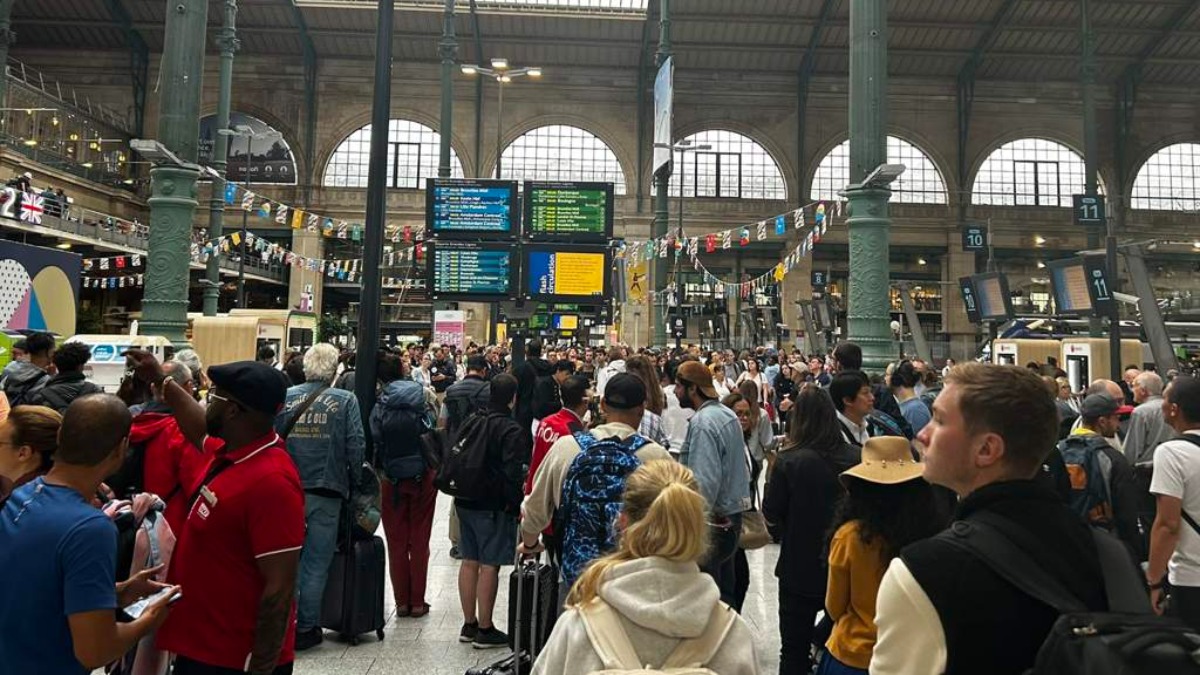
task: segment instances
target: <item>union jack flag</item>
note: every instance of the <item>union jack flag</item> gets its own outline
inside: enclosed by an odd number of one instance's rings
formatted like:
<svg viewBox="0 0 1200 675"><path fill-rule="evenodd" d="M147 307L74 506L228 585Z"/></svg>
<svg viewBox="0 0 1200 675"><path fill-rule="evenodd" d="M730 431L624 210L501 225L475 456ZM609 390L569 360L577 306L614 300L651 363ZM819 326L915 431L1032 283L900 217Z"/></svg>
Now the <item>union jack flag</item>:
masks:
<svg viewBox="0 0 1200 675"><path fill-rule="evenodd" d="M32 192L26 192L23 194L20 218L22 221L34 224L41 224L44 211L44 199L36 193Z"/></svg>

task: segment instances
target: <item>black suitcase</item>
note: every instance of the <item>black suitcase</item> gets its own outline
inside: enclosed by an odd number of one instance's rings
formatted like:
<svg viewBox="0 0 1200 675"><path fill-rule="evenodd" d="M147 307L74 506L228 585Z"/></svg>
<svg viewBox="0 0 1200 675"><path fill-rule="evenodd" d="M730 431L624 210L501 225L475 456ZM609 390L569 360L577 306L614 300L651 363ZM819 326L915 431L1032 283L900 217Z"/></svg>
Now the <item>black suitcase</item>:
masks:
<svg viewBox="0 0 1200 675"><path fill-rule="evenodd" d="M468 669L465 675L526 675L531 672L532 662L527 651L522 650L521 652L510 654L490 665Z"/></svg>
<svg viewBox="0 0 1200 675"><path fill-rule="evenodd" d="M359 644L359 635L374 631L381 641L384 637L385 552L383 539L377 535L369 539L356 540L342 543L331 564L322 601L321 624L323 628L338 632L343 639L354 645Z"/></svg>
<svg viewBox="0 0 1200 675"><path fill-rule="evenodd" d="M515 651L519 651L518 646L527 649L535 659L550 635L557 617L558 602L559 570L555 565L542 563L540 558L529 560L517 560L509 579L509 597L508 614L509 646Z"/></svg>

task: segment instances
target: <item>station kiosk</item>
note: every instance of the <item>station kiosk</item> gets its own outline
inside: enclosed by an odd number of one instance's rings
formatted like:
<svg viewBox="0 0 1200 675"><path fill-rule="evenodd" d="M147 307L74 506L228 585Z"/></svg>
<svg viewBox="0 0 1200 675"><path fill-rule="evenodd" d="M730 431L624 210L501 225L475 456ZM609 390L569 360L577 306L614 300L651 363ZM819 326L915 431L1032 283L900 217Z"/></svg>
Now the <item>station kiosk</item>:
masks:
<svg viewBox="0 0 1200 675"><path fill-rule="evenodd" d="M1030 362L1047 363L1048 357L1059 358L1062 351L1062 341L1050 339L998 339L994 342L993 359L993 364L1023 366Z"/></svg>
<svg viewBox="0 0 1200 675"><path fill-rule="evenodd" d="M1060 365L1067 373L1072 392L1082 392L1093 380L1109 377L1110 347L1108 338L1073 338L1062 339ZM1139 340L1125 339L1121 341L1121 364L1141 365L1144 357L1142 344Z"/></svg>

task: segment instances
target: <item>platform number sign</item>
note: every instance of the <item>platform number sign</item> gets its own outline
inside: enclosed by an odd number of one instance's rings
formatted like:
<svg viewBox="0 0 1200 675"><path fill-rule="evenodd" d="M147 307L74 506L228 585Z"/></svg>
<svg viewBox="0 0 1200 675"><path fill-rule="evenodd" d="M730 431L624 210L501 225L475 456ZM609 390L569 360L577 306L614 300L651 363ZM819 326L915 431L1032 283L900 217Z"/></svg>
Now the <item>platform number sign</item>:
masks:
<svg viewBox="0 0 1200 675"><path fill-rule="evenodd" d="M816 290L824 290L828 284L827 273L824 271L813 271L811 275L811 285Z"/></svg>
<svg viewBox="0 0 1200 675"><path fill-rule="evenodd" d="M1074 221L1076 225L1085 225L1089 226L1102 225L1106 222L1106 204L1103 196L1073 195Z"/></svg>
<svg viewBox="0 0 1200 675"><path fill-rule="evenodd" d="M983 225L968 225L963 228L962 233L963 238L962 243L963 250L966 252L983 252L987 250L987 228Z"/></svg>
<svg viewBox="0 0 1200 675"><path fill-rule="evenodd" d="M1091 297L1094 315L1107 316L1112 309L1115 301L1106 264L1106 259L1102 256L1094 255L1092 256L1084 256L1084 267L1089 293Z"/></svg>
<svg viewBox="0 0 1200 675"><path fill-rule="evenodd" d="M975 290L973 277L967 276L959 278L959 285L964 304L964 308L971 323L978 323L981 321L978 301Z"/></svg>

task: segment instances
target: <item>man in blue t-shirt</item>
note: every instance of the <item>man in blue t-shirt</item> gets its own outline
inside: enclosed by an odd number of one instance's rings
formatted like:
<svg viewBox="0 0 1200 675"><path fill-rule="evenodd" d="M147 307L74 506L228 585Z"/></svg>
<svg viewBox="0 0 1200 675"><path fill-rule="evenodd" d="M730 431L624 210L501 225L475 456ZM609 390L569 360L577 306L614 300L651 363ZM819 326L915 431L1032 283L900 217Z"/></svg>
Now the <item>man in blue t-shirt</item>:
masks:
<svg viewBox="0 0 1200 675"><path fill-rule="evenodd" d="M60 443L51 472L15 490L0 511L0 598L0 659L4 672L27 674L84 674L118 659L166 619L168 600L179 593L178 587L148 607L139 619L118 625L114 610L168 587L151 579L157 569L148 570L121 584L116 584L117 527L90 502L102 480L123 465L132 418L123 402L109 394L93 394L76 399L65 412L59 434Z"/></svg>

